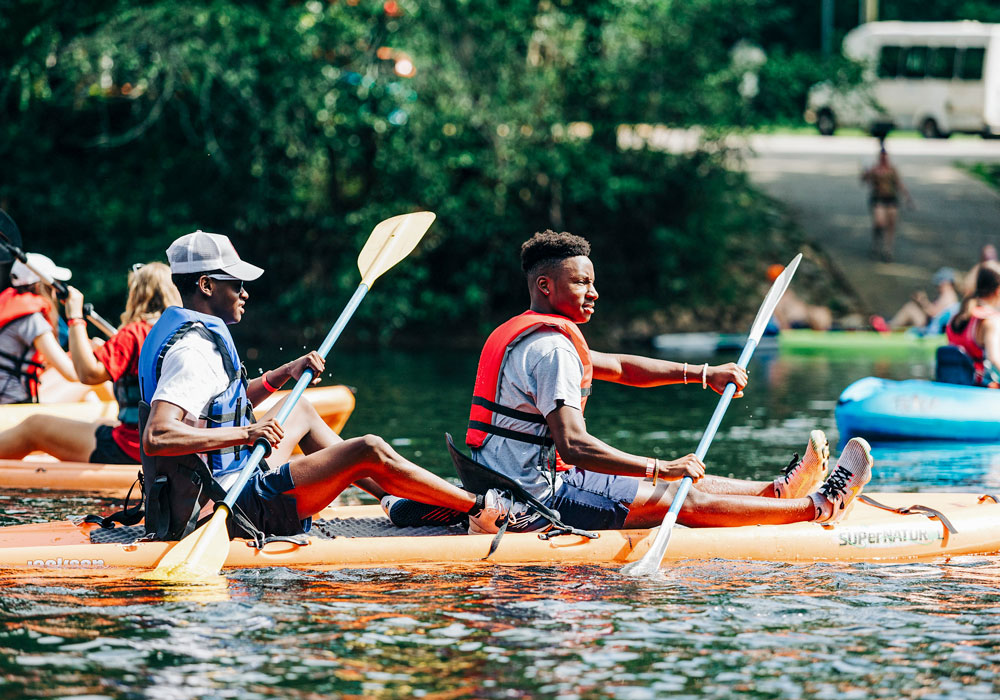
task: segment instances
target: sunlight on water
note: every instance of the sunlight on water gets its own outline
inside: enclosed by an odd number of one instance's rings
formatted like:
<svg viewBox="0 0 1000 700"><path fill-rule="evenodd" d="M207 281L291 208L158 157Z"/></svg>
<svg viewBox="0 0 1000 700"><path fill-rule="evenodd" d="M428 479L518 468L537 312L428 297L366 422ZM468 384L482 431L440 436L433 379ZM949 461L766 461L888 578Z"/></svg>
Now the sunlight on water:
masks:
<svg viewBox="0 0 1000 700"><path fill-rule="evenodd" d="M229 571L213 585L166 588L126 575L0 576L0 697L148 698L519 697L647 699L656 697L891 698L991 698L1000 694L1000 567L997 557L959 557L930 563L794 565L756 562L696 561L676 563L650 579L632 579L607 566L427 567L303 571L283 569ZM876 370L872 363L811 358L773 359L752 365L753 390L730 410L706 461L714 473L769 480L805 442L809 429L823 427L836 445L833 408L838 392L852 380ZM340 357L334 379L359 387L358 406L345 435L376 431L435 471L450 475L442 433L461 435L475 357L390 356ZM693 450L718 397L687 386L645 391L599 386L588 411L588 427L626 450L668 456ZM908 444L875 445L875 487L882 490L1000 491L1000 447ZM100 510L108 505L99 499L0 493L3 524L31 522ZM905 374L905 366L887 365L888 376Z"/></svg>

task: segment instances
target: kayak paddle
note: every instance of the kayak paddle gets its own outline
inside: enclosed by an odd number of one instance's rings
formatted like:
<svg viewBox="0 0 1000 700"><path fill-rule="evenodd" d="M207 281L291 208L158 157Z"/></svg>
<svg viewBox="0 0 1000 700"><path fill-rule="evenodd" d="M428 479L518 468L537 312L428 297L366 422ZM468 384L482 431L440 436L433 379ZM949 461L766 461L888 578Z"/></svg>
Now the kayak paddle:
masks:
<svg viewBox="0 0 1000 700"><path fill-rule="evenodd" d="M40 278L44 282L55 290L58 298L65 299L69 292L64 282L54 279L31 264L28 260L27 256L7 235L5 231L6 226L0 226L0 245L7 249L12 255ZM84 316L110 339L118 330L95 311L90 303L84 305ZM13 224L12 220L6 214L0 210L6 220Z"/></svg>
<svg viewBox="0 0 1000 700"><path fill-rule="evenodd" d="M658 571L669 542L674 524L692 483L691 477L684 477L681 482L650 548L642 558L623 567L622 573L629 576L648 576ZM786 290L800 262L802 255L798 254L789 264L774 282L757 314L738 362L738 366L746 368L778 303ZM711 418L694 454L703 460L736 390L735 383L728 383Z"/></svg>
<svg viewBox="0 0 1000 700"><path fill-rule="evenodd" d="M226 522L233 505L269 448L265 440L258 440L237 479L208 522L175 544L162 558L155 569L138 578L168 581L182 581L195 580L218 575L229 553L230 543ZM320 356L325 358L375 280L410 253L431 225L436 215L431 212L417 212L390 218L377 224L359 255L358 266L363 280L318 349ZM284 423L314 376L311 369L307 369L300 377L276 417L279 425Z"/></svg>

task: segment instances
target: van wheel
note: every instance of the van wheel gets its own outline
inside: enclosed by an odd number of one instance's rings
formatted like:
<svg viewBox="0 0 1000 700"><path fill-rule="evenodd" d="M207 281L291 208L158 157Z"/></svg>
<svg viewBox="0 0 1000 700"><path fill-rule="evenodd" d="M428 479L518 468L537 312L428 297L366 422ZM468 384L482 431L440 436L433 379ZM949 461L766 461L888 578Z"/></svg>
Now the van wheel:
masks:
<svg viewBox="0 0 1000 700"><path fill-rule="evenodd" d="M947 138L949 134L942 132L937 123L933 118L927 118L920 124L919 131L924 138L933 139Z"/></svg>
<svg viewBox="0 0 1000 700"><path fill-rule="evenodd" d="M830 109L823 109L818 112L816 124L820 134L826 136L830 136L834 134L837 126L835 117L833 113Z"/></svg>

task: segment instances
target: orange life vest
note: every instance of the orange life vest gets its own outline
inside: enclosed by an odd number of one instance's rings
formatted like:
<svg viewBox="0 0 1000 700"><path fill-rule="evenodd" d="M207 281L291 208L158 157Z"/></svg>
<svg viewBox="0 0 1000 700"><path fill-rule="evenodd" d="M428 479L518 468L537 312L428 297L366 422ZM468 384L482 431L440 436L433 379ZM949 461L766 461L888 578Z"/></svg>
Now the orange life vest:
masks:
<svg viewBox="0 0 1000 700"><path fill-rule="evenodd" d="M15 288L9 287L0 292L0 332L11 322L34 313L41 313L48 321L51 305L47 299L33 293L19 291ZM15 376L23 377L26 382L26 388L32 400L37 401L37 390L38 376L44 367L41 356L33 347L29 347L23 357L17 357L0 352L0 368Z"/></svg>
<svg viewBox="0 0 1000 700"><path fill-rule="evenodd" d="M544 446L551 446L553 441L546 428L544 435L537 435L495 426L493 419L494 413L545 426L545 418L539 414L521 411L496 403L500 374L510 347L521 337L543 326L554 328L565 335L572 342L583 365L583 376L581 382L581 411L585 408L587 398L591 392L593 367L590 350L577 324L562 316L540 313L529 310L509 320L494 330L485 343L479 362L473 395L466 444L474 448L481 447L489 434ZM561 470L570 468L556 454L556 469Z"/></svg>

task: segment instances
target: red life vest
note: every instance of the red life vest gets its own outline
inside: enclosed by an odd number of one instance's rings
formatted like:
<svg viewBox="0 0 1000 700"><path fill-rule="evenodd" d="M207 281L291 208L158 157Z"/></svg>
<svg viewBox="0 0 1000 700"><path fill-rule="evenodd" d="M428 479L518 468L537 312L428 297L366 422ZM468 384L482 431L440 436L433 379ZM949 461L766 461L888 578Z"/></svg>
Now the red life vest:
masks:
<svg viewBox="0 0 1000 700"><path fill-rule="evenodd" d="M551 446L553 441L546 428L544 435L537 435L495 426L493 419L494 414L500 414L523 421L546 425L544 417L537 413L530 413L518 410L496 403L500 374L510 346L523 336L543 326L554 328L566 336L572 342L583 365L583 376L581 382L581 411L585 408L587 398L591 392L593 366L589 348L577 324L562 316L535 312L529 310L509 320L494 330L487 340L481 353L473 395L466 444L474 448L481 447L489 434L544 446ZM556 454L556 468L560 470L570 469Z"/></svg>
<svg viewBox="0 0 1000 700"><path fill-rule="evenodd" d="M34 293L18 291L15 287L9 287L0 292L0 332L11 322L34 313L40 313L48 320L51 307L50 301ZM38 376L44 367L41 356L32 346L28 348L23 358L5 354L0 355L0 364L3 370L15 376L23 377L26 382L26 388L32 400L37 401L37 384Z"/></svg>
<svg viewBox="0 0 1000 700"><path fill-rule="evenodd" d="M963 349L973 361L976 374L975 379L977 383L982 383L985 371L985 349L976 342L976 333L982 320L996 315L1000 312L988 306L977 306L971 309L971 317L962 332L958 333L954 331L950 322L946 326L946 336L949 344Z"/></svg>

